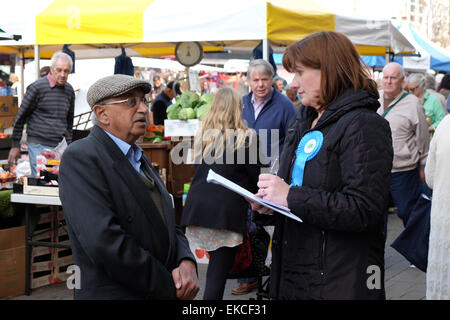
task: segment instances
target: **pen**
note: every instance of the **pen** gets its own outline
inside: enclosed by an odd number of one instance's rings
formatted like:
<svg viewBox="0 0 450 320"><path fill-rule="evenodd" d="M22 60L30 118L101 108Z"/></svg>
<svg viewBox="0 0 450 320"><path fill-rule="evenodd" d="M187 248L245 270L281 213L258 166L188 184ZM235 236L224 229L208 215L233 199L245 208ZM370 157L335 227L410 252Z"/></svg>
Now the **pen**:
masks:
<svg viewBox="0 0 450 320"><path fill-rule="evenodd" d="M269 172L271 173L269 174L277 175L279 167L279 159L277 156L273 162Z"/></svg>

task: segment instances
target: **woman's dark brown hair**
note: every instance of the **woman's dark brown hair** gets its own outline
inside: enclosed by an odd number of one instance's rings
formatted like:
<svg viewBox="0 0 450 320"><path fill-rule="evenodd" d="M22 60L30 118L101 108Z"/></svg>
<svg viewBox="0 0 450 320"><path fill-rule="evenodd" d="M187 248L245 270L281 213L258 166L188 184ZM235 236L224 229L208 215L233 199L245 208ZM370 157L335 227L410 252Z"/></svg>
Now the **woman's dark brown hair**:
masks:
<svg viewBox="0 0 450 320"><path fill-rule="evenodd" d="M315 33L288 46L283 57L283 65L286 70L293 73L298 69L298 64L315 69L321 70L321 85L319 101L320 105L325 108L331 104L349 88L362 89L374 93L378 98L378 92L376 82L370 78L369 72L365 69L365 65L355 47L349 39L341 33L330 31Z"/></svg>

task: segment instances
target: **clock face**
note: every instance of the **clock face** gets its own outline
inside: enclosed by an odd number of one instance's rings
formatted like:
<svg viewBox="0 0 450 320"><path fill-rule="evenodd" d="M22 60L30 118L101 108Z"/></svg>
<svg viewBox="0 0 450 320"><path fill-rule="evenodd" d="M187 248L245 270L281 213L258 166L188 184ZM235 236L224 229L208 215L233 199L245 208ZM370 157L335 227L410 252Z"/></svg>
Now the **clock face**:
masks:
<svg viewBox="0 0 450 320"><path fill-rule="evenodd" d="M203 56L203 50L201 46L198 42L182 42L177 44L175 51L176 58L182 65L187 66L192 66L198 64L201 60Z"/></svg>

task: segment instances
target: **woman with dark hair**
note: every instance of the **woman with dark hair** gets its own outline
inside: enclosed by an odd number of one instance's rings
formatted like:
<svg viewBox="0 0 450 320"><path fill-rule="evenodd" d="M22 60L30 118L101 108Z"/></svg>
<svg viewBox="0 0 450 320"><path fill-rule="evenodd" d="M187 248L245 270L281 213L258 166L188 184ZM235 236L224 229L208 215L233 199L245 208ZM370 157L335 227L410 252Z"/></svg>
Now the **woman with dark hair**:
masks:
<svg viewBox="0 0 450 320"><path fill-rule="evenodd" d="M442 79L437 89L437 93L438 92L445 96L446 102L446 106L447 112L450 112L450 88L450 74L446 74Z"/></svg>
<svg viewBox="0 0 450 320"><path fill-rule="evenodd" d="M390 175L393 157L391 134L389 123L376 113L379 106L377 86L367 72L356 49L347 37L332 31L315 33L289 46L283 56L283 67L295 75L290 86L297 89L302 98L302 105L288 131L280 161L278 176L263 173L259 176L257 197L288 207L292 213L302 219L302 223L279 214L252 202L252 208L263 214L272 214L276 222L272 245L270 296L276 299L385 299L384 278L384 214L389 202Z"/></svg>
<svg viewBox="0 0 450 320"><path fill-rule="evenodd" d="M450 91L450 74L446 74L442 79L436 91L442 94L443 94L446 99L448 98Z"/></svg>

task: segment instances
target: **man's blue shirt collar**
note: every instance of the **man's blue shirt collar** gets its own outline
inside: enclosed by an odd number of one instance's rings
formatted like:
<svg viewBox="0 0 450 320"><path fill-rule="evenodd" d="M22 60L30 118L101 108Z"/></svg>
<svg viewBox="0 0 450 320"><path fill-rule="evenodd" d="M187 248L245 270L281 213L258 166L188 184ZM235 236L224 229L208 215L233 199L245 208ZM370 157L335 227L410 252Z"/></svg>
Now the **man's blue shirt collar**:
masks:
<svg viewBox="0 0 450 320"><path fill-rule="evenodd" d="M139 173L140 169L140 162L143 152L142 148L137 145L138 144L133 144L133 146L120 139L108 132L108 131L104 130L107 135L113 140L125 156L130 162L133 166Z"/></svg>

